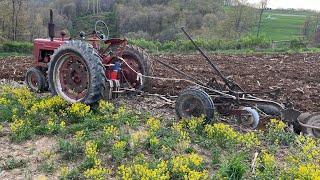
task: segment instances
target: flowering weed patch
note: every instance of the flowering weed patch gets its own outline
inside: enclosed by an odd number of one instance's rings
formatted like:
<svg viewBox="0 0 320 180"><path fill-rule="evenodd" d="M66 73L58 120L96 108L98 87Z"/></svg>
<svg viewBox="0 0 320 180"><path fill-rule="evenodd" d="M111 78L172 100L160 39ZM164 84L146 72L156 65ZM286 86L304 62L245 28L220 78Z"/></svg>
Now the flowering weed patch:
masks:
<svg viewBox="0 0 320 180"><path fill-rule="evenodd" d="M25 89L14 89L4 86L0 91L0 136L7 136L15 143L41 136L51 136L60 138L51 150L43 151L38 169L47 175L56 176L60 179L130 179L134 180L147 179L232 179L320 179L320 141L291 133L286 131L286 126L283 122L276 120L271 120L264 132L254 131L245 133L236 131L229 125L222 123L205 124L204 117L178 120L171 122L166 122L159 116L145 115L148 113L138 114L124 106L116 108L112 103L102 100L95 108L79 103L69 104L59 97L47 97L34 94Z"/></svg>

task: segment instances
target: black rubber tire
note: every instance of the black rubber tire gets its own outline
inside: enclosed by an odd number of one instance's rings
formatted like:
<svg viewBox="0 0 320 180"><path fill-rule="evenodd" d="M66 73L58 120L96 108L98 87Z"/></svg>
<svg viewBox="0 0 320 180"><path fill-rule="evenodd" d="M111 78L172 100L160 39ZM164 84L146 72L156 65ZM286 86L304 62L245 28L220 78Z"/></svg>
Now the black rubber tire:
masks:
<svg viewBox="0 0 320 180"><path fill-rule="evenodd" d="M152 76L152 70L151 72L152 67L149 56L140 48L136 46L131 45L127 45L126 48L123 53L122 57L125 59L125 57L129 56L135 59L135 60L139 65L139 66L141 69L141 74L147 76ZM140 84L135 87L137 90L148 90L150 83L151 80L152 79L143 77L142 80L142 85L140 85Z"/></svg>
<svg viewBox="0 0 320 180"><path fill-rule="evenodd" d="M178 97L176 101L176 105L175 108L178 118L191 118L192 116L197 117L201 117L201 115L205 115L207 124L213 118L214 118L215 107L212 99L206 92L199 88L193 87L191 87L181 92ZM186 110L187 108L192 108L192 111L188 112ZM193 105L193 107L190 107L190 105Z"/></svg>
<svg viewBox="0 0 320 180"><path fill-rule="evenodd" d="M105 69L102 63L102 60L97 51L90 44L80 41L70 41L63 44L53 52L55 53L51 57L49 65L48 74L49 88L53 96L54 95L59 95L63 97L62 93L55 84L56 78L54 75L57 70L55 67L60 60L67 54L71 54L81 58L84 62L86 66L87 72L89 73L88 86L88 91L82 99L76 100L65 98L64 99L72 103L75 102L79 102L90 105L95 103L102 99L106 85Z"/></svg>
<svg viewBox="0 0 320 180"><path fill-rule="evenodd" d="M25 78L26 84L30 89L33 92L44 92L46 88L46 80L45 76L41 70L36 67L31 67L27 72ZM31 79L31 77L34 75L36 78L37 84L35 85L32 84Z"/></svg>

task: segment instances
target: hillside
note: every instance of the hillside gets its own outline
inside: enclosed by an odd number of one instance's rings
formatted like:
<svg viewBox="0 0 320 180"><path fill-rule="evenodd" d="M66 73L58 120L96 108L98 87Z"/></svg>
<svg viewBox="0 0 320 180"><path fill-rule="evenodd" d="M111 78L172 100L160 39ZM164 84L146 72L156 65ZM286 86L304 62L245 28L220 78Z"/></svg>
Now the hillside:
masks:
<svg viewBox="0 0 320 180"><path fill-rule="evenodd" d="M263 17L263 23L261 28L261 32L266 34L270 39L275 40L289 40L289 39L294 37L295 36L302 36L302 33L305 21L308 16L314 17L316 16L316 12L303 10L272 10L270 11L266 11Z"/></svg>
<svg viewBox="0 0 320 180"><path fill-rule="evenodd" d="M303 42L298 42L299 46L293 48L299 49L307 47L317 47L320 43L315 41L315 28L319 21L320 17L316 12L304 10L266 10L262 19L261 34L264 35L261 39L253 37L257 34L258 19L259 21L258 10L245 4L236 3L231 6L225 6L222 0L215 0L211 1L201 0L168 0L164 1L154 0L146 1L142 0L132 1L128 0L114 1L107 1L69 0L65 1L59 0L51 2L47 1L40 2L39 0L23 1L21 8L26 10L15 15L16 23L12 23L10 18L12 13L16 11L19 7L11 8L12 2L8 0L5 0L0 3L0 19L2 22L0 30L0 37L1 41L0 46L5 42L12 41L32 42L34 38L43 37L47 37L47 24L49 19L48 15L49 9L54 9L54 21L56 25L57 35L60 30L66 30L73 38L78 36L79 31L85 31L88 35L93 30L94 25L97 20L102 20L106 22L110 31L110 37L127 37L132 42L136 40L146 40L147 42L138 42L137 45L143 44L142 48L151 49L145 45L152 41L151 46L154 46L152 52L160 50L160 51L171 52L179 48L190 50L189 45L181 42L187 40L179 28L182 26L186 27L191 36L203 43L202 44L209 51L243 49L271 49L270 40L297 40L297 37L304 37ZM4 52L4 48L0 48L0 52ZM245 44L242 43L245 38Z"/></svg>

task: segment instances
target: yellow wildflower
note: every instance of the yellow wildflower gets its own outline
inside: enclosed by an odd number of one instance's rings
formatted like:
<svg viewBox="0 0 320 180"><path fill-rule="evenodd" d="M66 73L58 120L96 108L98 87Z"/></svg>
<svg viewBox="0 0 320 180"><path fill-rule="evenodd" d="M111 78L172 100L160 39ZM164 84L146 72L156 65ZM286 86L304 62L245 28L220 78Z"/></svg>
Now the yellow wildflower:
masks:
<svg viewBox="0 0 320 180"><path fill-rule="evenodd" d="M112 174L112 171L109 169L104 168L100 167L96 167L88 169L83 173L86 179L101 180L107 179L108 176Z"/></svg>
<svg viewBox="0 0 320 180"><path fill-rule="evenodd" d="M113 104L103 100L100 100L99 103L99 108L98 106L99 111L103 114L107 114L108 115L113 113L115 109L114 105Z"/></svg>
<svg viewBox="0 0 320 180"><path fill-rule="evenodd" d="M60 172L58 174L59 177L66 177L69 173L69 168L67 167L62 167L60 170Z"/></svg>
<svg viewBox="0 0 320 180"><path fill-rule="evenodd" d="M106 126L104 127L105 135L107 135L118 136L119 134L119 132L117 128L112 125L110 126Z"/></svg>
<svg viewBox="0 0 320 180"><path fill-rule="evenodd" d="M12 133L15 133L24 126L24 121L20 119L15 119L11 124L10 122L9 127Z"/></svg>
<svg viewBox="0 0 320 180"><path fill-rule="evenodd" d="M153 132L159 129L160 125L160 120L156 119L153 117L152 117L147 120L147 124L149 127L151 132Z"/></svg>
<svg viewBox="0 0 320 180"><path fill-rule="evenodd" d="M98 154L97 145L97 144L90 141L89 140L86 144L85 151L86 157L90 159L90 158L95 159Z"/></svg>
<svg viewBox="0 0 320 180"><path fill-rule="evenodd" d="M259 146L261 143L257 137L256 137L254 132L251 132L241 135L238 136L237 140L245 145L246 145L246 147L250 148L255 146Z"/></svg>
<svg viewBox="0 0 320 180"><path fill-rule="evenodd" d="M150 146L151 145L158 145L159 144L159 140L155 137L153 137L149 139Z"/></svg>
<svg viewBox="0 0 320 180"><path fill-rule="evenodd" d="M80 103L76 102L78 103L73 103L71 106L66 109L68 113L72 116L79 117L85 117L90 111L90 106Z"/></svg>
<svg viewBox="0 0 320 180"><path fill-rule="evenodd" d="M83 130L79 131L77 131L73 139L75 141L80 141L84 140L86 136L86 132Z"/></svg>
<svg viewBox="0 0 320 180"><path fill-rule="evenodd" d="M198 155L194 153L190 154L189 157L190 162L192 162L195 166L199 166L203 161L203 158Z"/></svg>
<svg viewBox="0 0 320 180"><path fill-rule="evenodd" d="M66 124L65 121L61 121L59 125L61 128L65 128Z"/></svg>

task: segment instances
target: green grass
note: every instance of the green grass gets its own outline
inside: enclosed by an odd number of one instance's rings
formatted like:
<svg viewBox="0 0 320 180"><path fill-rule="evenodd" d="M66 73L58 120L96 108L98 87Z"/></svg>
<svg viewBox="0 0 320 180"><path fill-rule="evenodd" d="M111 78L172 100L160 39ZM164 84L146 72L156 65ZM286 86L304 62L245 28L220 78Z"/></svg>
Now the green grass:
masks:
<svg viewBox="0 0 320 180"><path fill-rule="evenodd" d="M302 15L306 16L311 15L315 15L316 13L315 11L307 10L302 10L286 9L275 9L271 11L274 14L281 14L296 15Z"/></svg>
<svg viewBox="0 0 320 180"><path fill-rule="evenodd" d="M32 56L33 54L18 53L14 52L0 52L0 57L4 57L17 56Z"/></svg>
<svg viewBox="0 0 320 180"><path fill-rule="evenodd" d="M267 35L271 40L289 40L296 36L301 36L301 34L304 24L304 22L307 16L312 16L316 14L312 11L308 11L302 10L301 11L295 10L272 10L270 11L266 11L263 16L263 19L261 29L261 33L263 33Z"/></svg>
<svg viewBox="0 0 320 180"><path fill-rule="evenodd" d="M261 29L261 33L263 33L267 35L271 40L289 40L293 38L295 36L301 36L302 29L304 24L304 22L307 16L315 16L316 12L315 11L305 10L283 9L275 9L273 10L269 10L264 12ZM226 12L230 11L230 7L226 7L224 8ZM257 27L255 27L253 32L255 35L257 31ZM258 20L255 25L258 26ZM268 16L270 16L270 19L268 19Z"/></svg>
<svg viewBox="0 0 320 180"><path fill-rule="evenodd" d="M269 13L266 13L263 19L263 23L261 27L261 32L266 34L270 39L275 40L288 40L294 36L301 36L301 34L304 22L306 17L302 15L303 16L296 16L281 14L275 14L271 12L272 13L267 12ZM271 18L269 20L268 18L269 14Z"/></svg>

